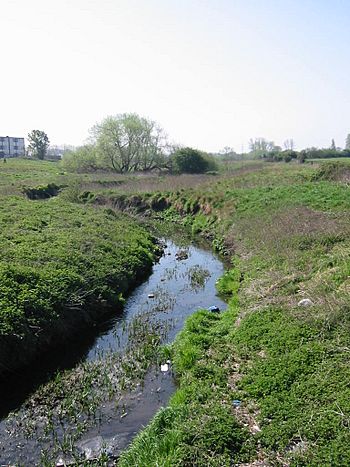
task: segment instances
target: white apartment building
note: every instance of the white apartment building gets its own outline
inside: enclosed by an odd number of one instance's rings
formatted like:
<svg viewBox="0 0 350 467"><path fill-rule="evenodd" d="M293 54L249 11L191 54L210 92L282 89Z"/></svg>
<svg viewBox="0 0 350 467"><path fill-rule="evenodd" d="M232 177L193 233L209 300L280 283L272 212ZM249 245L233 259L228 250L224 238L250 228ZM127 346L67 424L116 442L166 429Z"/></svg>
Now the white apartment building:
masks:
<svg viewBox="0 0 350 467"><path fill-rule="evenodd" d="M2 137L0 135L0 158L6 158L24 156L25 154L25 145L24 138L8 137L10 136Z"/></svg>

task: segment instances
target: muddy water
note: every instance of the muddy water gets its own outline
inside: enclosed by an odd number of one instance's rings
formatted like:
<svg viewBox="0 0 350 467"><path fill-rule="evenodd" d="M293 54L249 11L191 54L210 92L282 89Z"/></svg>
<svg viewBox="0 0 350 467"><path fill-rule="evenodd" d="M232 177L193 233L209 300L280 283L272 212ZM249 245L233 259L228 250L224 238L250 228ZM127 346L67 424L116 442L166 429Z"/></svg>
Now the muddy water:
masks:
<svg viewBox="0 0 350 467"><path fill-rule="evenodd" d="M147 320L152 320L167 331L162 334L164 342L171 342L182 327L186 318L198 309L216 305L222 310L226 308L226 304L216 296L215 282L223 273L223 264L211 252L192 245L185 248L180 247L168 240L162 259L154 266L151 276L132 293L126 302L123 313L106 322L97 331L95 337L89 336L86 342L82 342L74 355L62 350L62 361L57 363L57 368L64 369L65 361L73 373L82 361L88 362L101 361L108 355L122 353L126 351L130 337L128 330L136 318L147 315ZM86 459L97 457L103 450L107 453L112 462L129 443L138 431L147 424L158 409L166 405L175 388L175 384L170 365L168 371L161 371L158 364L149 369L143 382L136 385L132 390L126 391L118 398L118 409L113 399L104 402L100 409L100 419L90 425L79 438L74 447ZM0 464L25 465L37 465L43 463L41 451L46 450L53 452L51 441L42 439L35 435L29 438L21 432L21 421L15 431L10 429L9 417L5 416L0 424ZM5 414L10 407L26 419L26 405L20 407L26 397L36 397L36 383L18 391L1 389L3 402L0 401L0 411ZM63 453L55 452L54 465L61 459L68 464L73 459ZM33 378L43 384L51 372L47 370L44 374L35 374Z"/></svg>

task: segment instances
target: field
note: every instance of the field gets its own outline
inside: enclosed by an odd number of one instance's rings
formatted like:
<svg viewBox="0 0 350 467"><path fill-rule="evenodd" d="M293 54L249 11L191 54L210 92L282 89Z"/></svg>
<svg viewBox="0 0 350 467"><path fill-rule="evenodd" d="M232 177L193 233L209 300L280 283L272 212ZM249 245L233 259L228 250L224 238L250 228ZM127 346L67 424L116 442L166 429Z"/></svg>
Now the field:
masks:
<svg viewBox="0 0 350 467"><path fill-rule="evenodd" d="M0 178L2 200L0 213L2 253L0 262L1 280L1 331L4 337L14 333L20 337L60 318L59 310L85 306L85 301L118 299L145 264L151 265L155 245L140 221L155 225L169 222L192 231L194 237L205 237L231 266L217 285L229 302L228 311L217 315L201 310L191 317L172 345L161 352L174 363L179 387L167 407L161 410L121 457L118 465L157 466L304 465L343 466L350 465L350 341L349 299L350 287L350 212L349 171L344 161L310 165L258 163L238 164L218 175L186 176L121 176L105 173L65 175L57 165L30 162L30 169L21 172L9 162ZM23 195L23 185L34 187L54 182L61 190L57 197L33 202ZM131 275L124 265L134 264ZM95 465L105 465L103 458ZM28 175L35 169L37 176Z"/></svg>

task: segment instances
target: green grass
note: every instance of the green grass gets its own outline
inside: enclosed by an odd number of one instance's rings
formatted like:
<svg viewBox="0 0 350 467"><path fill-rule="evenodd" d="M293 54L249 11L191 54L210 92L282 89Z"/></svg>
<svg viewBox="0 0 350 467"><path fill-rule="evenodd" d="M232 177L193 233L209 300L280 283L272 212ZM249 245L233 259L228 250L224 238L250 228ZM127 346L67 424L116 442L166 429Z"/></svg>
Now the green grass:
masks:
<svg viewBox="0 0 350 467"><path fill-rule="evenodd" d="M46 201L32 201L19 197L8 196L2 199L0 207L0 238L1 246L0 269L0 305L1 367L10 367L27 358L23 346L30 346L29 355L42 340L49 340L53 330L68 335L77 324L76 320L90 321L92 307L96 318L105 311L106 305L115 306L122 304L122 296L134 285L138 278L149 272L154 259L155 246L153 237L128 217L101 209L69 203L56 197Z"/></svg>
<svg viewBox="0 0 350 467"><path fill-rule="evenodd" d="M104 207L118 206L127 211L149 216L150 222L172 221L191 228L194 236L203 236L231 261L231 268L218 283L218 290L231 297L228 311L219 315L200 310L190 318L172 346L164 350L164 356L171 359L177 375L179 386L168 407L161 410L121 457L120 465L155 466L198 465L227 466L257 460L276 465L350 465L349 435L350 417L349 391L350 345L349 297L350 291L350 198L346 169L340 162L335 165L287 164L239 164L231 172L214 177L118 177L108 174L57 175L55 164L35 169L35 163L26 161L38 174L38 184L31 176L7 166L8 173L0 175L0 185L3 195L0 211L2 254L0 263L1 323L3 333L25 334L27 323L41 326L47 317L55 321L68 296L73 306L91 298L107 300L125 289L145 261L151 263L152 239L133 220ZM18 195L22 185L35 187L50 183L69 185L59 196L41 203L12 195L12 187ZM298 307L301 298L311 298L313 305L307 308ZM231 402L236 399L242 400L241 407L235 409ZM93 203L103 205L95 209Z"/></svg>
<svg viewBox="0 0 350 467"><path fill-rule="evenodd" d="M168 195L170 206L182 216L182 223L193 225L193 233L213 239L213 245L232 257L235 266L225 274L218 284L220 292L233 295L229 309L219 317L209 317L206 312L199 312L190 318L174 344L171 355L179 380L179 388L168 406L159 416L162 421L166 413L170 420L159 429L158 415L123 456L124 465L203 465L238 465L254 458L274 465L345 466L350 464L350 393L349 384L350 352L349 302L350 286L350 197L348 187L341 179L319 178L318 173L328 172L329 168L312 169L298 166L288 167L279 181L282 168L272 165L245 174L238 180L234 177L221 180L209 189L205 186ZM217 419L216 409L235 399L240 399L243 405L235 411L226 414L227 420L237 424L231 431L238 443L210 457L215 450L209 443L210 435L205 432L202 414L207 412L209 424ZM192 439L193 449L187 446L185 432L192 425L199 438ZM220 447L228 426L220 419L216 444ZM298 307L298 302L304 297L311 298L313 305L307 308ZM164 442L174 440L173 449L163 446L158 450L160 440ZM255 434L245 429L245 424L250 428L256 424L260 430ZM196 203L200 208L197 213L192 213ZM190 409L191 419L186 415Z"/></svg>
<svg viewBox="0 0 350 467"><path fill-rule="evenodd" d="M71 307L86 305L91 297L107 300L126 291L138 270L147 269L152 262L154 247L150 236L124 215L113 215L102 210L66 203L56 199L41 203L11 197L4 200L0 207L1 242L2 248L0 265L1 275L1 317L0 328L3 333L21 333L28 320L32 325L40 325L39 316L55 318L57 308L67 306Z"/></svg>
<svg viewBox="0 0 350 467"><path fill-rule="evenodd" d="M141 467L152 466L208 466L229 466L238 459L249 459L253 450L248 431L236 420L232 406L232 397L226 395L230 371L223 366L227 359L228 348L226 340L230 327L229 321L235 316L233 311L221 316L205 311L200 311L188 319L184 328L177 337L170 350L170 355L176 368L179 381L179 388L171 400L169 406L158 413L148 427L136 437L130 449L123 453L118 465L122 466L133 465ZM215 354L208 351L215 348Z"/></svg>
<svg viewBox="0 0 350 467"><path fill-rule="evenodd" d="M260 442L265 449L282 452L300 442L305 442L305 450L291 462L295 465L348 465L350 460L349 444L350 436L348 421L350 413L350 390L347 382L349 378L349 355L341 351L348 343L349 324L345 324L347 331L341 329L325 331L320 323L309 323L291 316L283 310L271 307L252 314L243 321L239 329L232 336L238 353L243 360L249 360L249 365L244 369L245 375L240 384L244 397L254 399L260 408L261 433ZM256 355L262 351L266 354L265 359Z"/></svg>

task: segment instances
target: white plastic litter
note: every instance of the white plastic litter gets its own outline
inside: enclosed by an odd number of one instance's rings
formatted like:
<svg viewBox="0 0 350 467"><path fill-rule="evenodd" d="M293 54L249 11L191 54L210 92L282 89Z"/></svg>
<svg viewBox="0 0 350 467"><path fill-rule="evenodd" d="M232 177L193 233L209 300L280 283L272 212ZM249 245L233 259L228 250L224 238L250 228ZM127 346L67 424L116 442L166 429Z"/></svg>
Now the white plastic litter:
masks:
<svg viewBox="0 0 350 467"><path fill-rule="evenodd" d="M308 307L313 305L313 303L310 299L306 298L308 299L303 299L299 301L298 306L301 307Z"/></svg>

